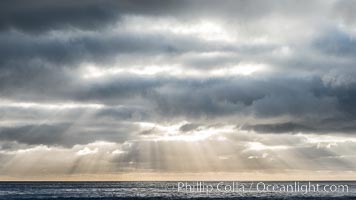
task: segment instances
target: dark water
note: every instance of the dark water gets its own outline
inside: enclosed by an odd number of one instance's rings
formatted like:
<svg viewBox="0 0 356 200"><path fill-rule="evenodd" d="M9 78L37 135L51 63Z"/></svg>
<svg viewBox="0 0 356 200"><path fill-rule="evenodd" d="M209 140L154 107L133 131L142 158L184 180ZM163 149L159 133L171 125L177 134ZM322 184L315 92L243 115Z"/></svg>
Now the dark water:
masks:
<svg viewBox="0 0 356 200"><path fill-rule="evenodd" d="M242 182L220 181L218 182L0 182L0 199L78 199L157 199L221 199L290 199L356 199L356 182L261 182L257 181L253 182Z"/></svg>

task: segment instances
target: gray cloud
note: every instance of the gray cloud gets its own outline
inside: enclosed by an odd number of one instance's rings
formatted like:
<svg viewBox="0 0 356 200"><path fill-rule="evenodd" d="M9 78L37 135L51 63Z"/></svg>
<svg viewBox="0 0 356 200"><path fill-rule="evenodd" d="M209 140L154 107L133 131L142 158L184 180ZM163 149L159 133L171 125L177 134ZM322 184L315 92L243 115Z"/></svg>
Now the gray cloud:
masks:
<svg viewBox="0 0 356 200"><path fill-rule="evenodd" d="M334 15L338 18L344 23L348 24L355 25L355 13L356 9L355 2L354 0L349 1L343 0L339 1L336 1L334 7L333 6Z"/></svg>
<svg viewBox="0 0 356 200"><path fill-rule="evenodd" d="M282 133L291 132L295 133L300 132L310 132L315 131L315 129L310 127L305 126L300 124L290 123L278 123L276 124L267 124L249 125L245 125L241 128L247 130L253 130L258 132L275 133Z"/></svg>
<svg viewBox="0 0 356 200"><path fill-rule="evenodd" d="M189 123L190 124L185 124L180 127L179 130L183 132L188 132L196 129L200 127L200 126L199 124Z"/></svg>
<svg viewBox="0 0 356 200"><path fill-rule="evenodd" d="M1 4L1 17L0 28L4 30L13 28L28 31L42 31L63 28L68 28L77 27L85 29L92 29L99 28L114 23L123 13L138 12L140 11L145 12L145 8L149 5L143 1L113 1L109 0L93 1L82 1L76 2L68 1L62 2L37 0L30 3L26 2L3 1ZM152 8L147 10L155 10L153 9L159 5L157 3L162 3L162 6L170 4L163 1L157 1Z"/></svg>
<svg viewBox="0 0 356 200"><path fill-rule="evenodd" d="M0 174L12 171L11 162L16 163L23 155L40 156L46 147L50 155L66 155L65 167L49 166L58 162L53 161L46 166L59 173L86 172L85 163L90 156L96 157L103 168L121 172L136 169L164 171L192 172L221 170L225 171L272 170L308 170L353 169L354 141L344 142L345 138L353 138L355 132L356 110L355 29L354 17L355 1L248 1L178 0L128 1L124 0L52 1L38 0L22 2L3 0L0 4L0 160L11 164L0 169ZM324 135L340 139L335 144ZM201 156L204 150L211 156ZM31 149L34 151L17 151L21 149Z"/></svg>
<svg viewBox="0 0 356 200"><path fill-rule="evenodd" d="M93 122L87 123L80 122L82 123L48 124L39 124L18 126L6 127L0 127L0 137L2 141L9 141L21 143L29 145L65 146L66 147L78 144L86 144L98 141L105 141L122 142L130 138L134 132L140 130L135 125L122 123L108 123L102 122L99 124L94 124Z"/></svg>
<svg viewBox="0 0 356 200"><path fill-rule="evenodd" d="M319 78L315 77L307 78L279 78L274 76L267 80L257 77L253 78L247 77L204 79L198 78L185 79L162 77L148 77L132 75L133 76L117 76L111 80L103 80L92 82L80 82L63 80L63 85L58 85L56 79L42 80L38 83L32 82L22 87L13 84L12 90L5 90L8 97L25 99L33 101L48 101L56 103L56 101L98 103L110 105L124 105L120 112L127 116L132 112L141 113L141 117L150 117L146 114L150 109L155 111L149 115L160 118L182 116L190 118L207 116L212 117L239 115L253 115L261 118L288 115L297 119L303 118L317 122L329 118L342 118L347 117L352 121L355 115L354 108L354 87L351 85L334 87L326 84ZM104 110L98 115L115 115L118 110ZM126 106L132 106L137 111L124 110ZM45 84L46 88L36 87Z"/></svg>
<svg viewBox="0 0 356 200"><path fill-rule="evenodd" d="M146 1L139 0L129 1L124 0L116 1L109 0L93 1L79 1L75 2L69 1L60 2L37 0L30 3L29 2L5 1L1 2L1 14L0 29L4 30L13 28L28 31L36 31L76 27L87 29L96 29L111 24L120 19L121 16L126 14L156 16L170 16L183 18L201 17L230 18L230 20L244 20L257 19L270 14L274 12L278 12L285 15L298 15L302 10L304 14L314 12L313 7L322 5L315 1L307 4L296 1L285 2L281 4L280 2L274 0L262 1L235 1L227 0L223 3L219 3L215 1L185 1L174 0L164 1L160 0Z"/></svg>
<svg viewBox="0 0 356 200"><path fill-rule="evenodd" d="M112 63L113 57L119 54L135 54L135 53L147 55L179 53L194 51L206 52L223 50L225 49L230 50L233 46L227 46L223 44L210 44L199 39L199 38L180 36L172 34L152 33L143 34L126 32L110 33L106 32L98 33L93 32L86 34L79 32L70 32L68 37L61 37L60 34L66 34L65 32L61 32L40 36L29 35L14 31L4 32L0 36L0 42L2 45L0 49L1 55L0 60L2 65L10 62L21 63L33 60L38 60L64 66L76 65L85 62L108 63Z"/></svg>
<svg viewBox="0 0 356 200"><path fill-rule="evenodd" d="M355 55L356 52L355 45L354 37L353 36L339 30L330 30L324 35L323 35L314 42L315 47L319 49L321 51L329 55L332 55L340 57L347 57Z"/></svg>

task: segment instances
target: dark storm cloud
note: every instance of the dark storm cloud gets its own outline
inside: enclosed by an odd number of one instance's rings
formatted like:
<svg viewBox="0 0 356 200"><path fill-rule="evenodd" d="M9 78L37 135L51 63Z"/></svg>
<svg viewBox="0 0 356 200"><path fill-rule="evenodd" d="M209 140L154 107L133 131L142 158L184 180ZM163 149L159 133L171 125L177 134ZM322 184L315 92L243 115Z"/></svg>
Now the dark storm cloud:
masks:
<svg viewBox="0 0 356 200"><path fill-rule="evenodd" d="M265 14L275 9L282 10L276 2L262 2L256 3L248 1L226 1L226 4L219 4L214 1L207 2L193 1L108 1L88 1L74 2L68 1L62 2L37 0L30 3L22 2L4 1L1 7L3 16L0 21L0 27L4 27L0 35L0 63L2 67L12 68L7 62L14 62L23 65L31 60L39 60L59 65L74 66L86 61L99 63L110 62L118 54L154 54L158 55L168 53L206 52L223 51L253 54L274 50L275 46L255 45L246 46L230 45L207 42L190 36L180 36L168 33L151 33L141 32L137 33L127 32L112 33L112 28L104 28L98 30L98 25L119 20L115 16L130 14L133 15L138 14L158 16L174 15L183 16L192 14L196 16L213 14L219 16L228 10L231 15L247 16L243 19L249 19L251 15L263 15L260 11L262 7ZM45 29L59 31L52 33L46 33L31 35L22 32L22 29L40 30ZM205 62L197 60L186 63L192 68L198 64L206 66L214 62L218 65L227 60ZM77 30L87 27L96 31L86 34ZM9 29L10 27L21 29L18 31ZM290 7L288 3L282 6ZM242 11L236 13L236 9ZM202 10L197 13L196 10Z"/></svg>
<svg viewBox="0 0 356 200"><path fill-rule="evenodd" d="M299 119L310 120L317 123L330 118L339 119L350 122L356 118L355 104L355 85L351 84L335 86L326 84L318 77L283 77L274 76L268 77L248 77L194 78L179 78L160 76L151 77L134 75L121 75L113 76L109 79L104 79L81 81L76 81L73 76L62 71L39 70L39 74L34 73L30 75L25 67L21 77L16 77L19 73L2 80L2 92L7 98L28 101L49 102L58 103L56 102L98 103L110 105L122 105L122 108L109 108L99 111L97 116L118 119L162 119L169 120L180 116L188 119L203 118L214 119L225 116L244 115L252 115L258 118L269 118L287 115ZM334 129L326 124L314 128L323 132L328 128L335 130L346 131L348 126L334 124ZM276 131L281 133L280 127L276 127ZM16 82L17 79L24 82ZM10 77L15 79L11 81Z"/></svg>
<svg viewBox="0 0 356 200"><path fill-rule="evenodd" d="M8 120L11 121L15 121L19 124L23 123L25 124L33 122L37 122L41 123L45 121L51 120L51 122L62 123L70 123L79 119L83 116L89 115L96 118L96 121L102 121L106 123L112 121L124 121L149 120L153 120L152 112L149 108L145 108L141 107L125 105L126 106L105 106L101 108L90 107L90 105L83 104L81 108L80 106L76 107L68 108L57 106L59 107L55 108L56 104L47 106L42 104L39 102L37 106L31 107L23 107L14 105L10 106L1 106L0 111L2 113L6 113L6 115L1 115L0 120L4 121Z"/></svg>
<svg viewBox="0 0 356 200"><path fill-rule="evenodd" d="M211 79L193 78L151 77L133 75L129 76L119 75L107 80L105 79L78 83L74 82L63 81L63 85L56 85L56 82L40 82L45 88L38 87L34 85L27 87L13 87L5 93L9 97L34 101L50 101L55 102L59 100L67 102L79 102L98 103L110 105L123 105L123 109L127 106L139 106L137 111L133 111L137 116L148 117L147 113L158 118L173 118L177 116L182 116L190 118L199 117L214 117L240 115L253 115L260 118L265 118L287 115L299 118L309 118L318 121L332 117L338 118L347 116L351 119L355 116L354 107L355 86L349 85L336 87L326 84L318 77L285 78L273 76L267 79L259 77L243 77L217 78ZM125 110L106 109L98 114L114 115L119 111L125 117ZM127 115L133 115L130 110ZM146 110L140 110L140 106ZM149 110L155 110L151 114Z"/></svg>
<svg viewBox="0 0 356 200"><path fill-rule="evenodd" d="M310 132L315 131L315 129L300 124L292 123L277 123L275 124L264 124L250 125L246 125L242 126L242 129L247 130L253 130L257 132L268 133L275 133L298 132Z"/></svg>
<svg viewBox="0 0 356 200"><path fill-rule="evenodd" d="M353 129L351 125L356 116L356 87L351 80L344 84L335 84L325 79L331 76L330 80L344 81L344 76L356 73L353 69L354 63L355 45L352 32L338 29L332 20L322 20L319 24L327 24L325 29L308 29L311 22L320 19L314 14L315 8L319 8L320 16L326 12L318 1L305 3L298 1L279 2L275 1L191 1L68 1L5 1L0 2L0 93L2 98L16 102L27 101L41 103L73 102L78 103L98 103L108 106L94 114L99 118L122 121L135 119L153 121L183 119L207 121L223 117L250 116L259 119L266 119L287 116L293 119L288 124L252 124L249 128L261 132L325 131L326 129L347 132ZM258 37L251 39L250 43L207 40L194 33L182 34L161 30L155 31L142 29L135 31L125 28L127 21L123 18L132 16L144 17L136 22L139 23L147 17L153 17L148 25L156 19L176 20L169 25L174 28L177 22L192 23L201 19L216 19L227 26L221 26L233 35L253 37L266 35L266 42L258 42ZM142 65L168 65L173 70L177 68L183 71L191 69L198 70L198 77L165 75L137 75L125 73L84 80L80 66L84 63L97 64L99 69L106 69L99 64L118 66L122 69L129 69L133 61L141 61ZM50 144L62 139L65 127L39 126L37 134L52 132L54 136L46 135L41 139L35 135L25 134L25 130L33 127L22 127L3 129L2 137L14 140L18 137L23 139L22 143L33 143L37 141ZM267 65L269 72L250 76L243 76L227 74L220 77L209 77L209 70L238 65L243 61ZM305 38L284 34L281 22L275 26L272 22L277 19L284 19L293 22L298 21L314 34ZM352 18L352 12L340 2L330 6L333 13L327 13L326 18L342 13L342 19L348 21ZM68 144L89 142L102 136L97 132L84 140L74 139L62 142ZM284 55L278 50L284 47L290 47L292 54ZM197 128L192 124L181 128L182 133ZM19 117L19 110L7 108L7 112ZM336 121L333 129L325 122L329 119ZM280 39L273 34L280 31L283 33ZM203 53L214 53L208 57ZM34 113L42 117L46 114ZM257 27L248 27L253 23ZM340 121L348 122L342 125Z"/></svg>
<svg viewBox="0 0 356 200"><path fill-rule="evenodd" d="M242 125L240 128L244 130L252 130L261 133L272 133L270 134L277 133L344 133L351 134L356 131L355 120L351 119L345 119L340 123L335 123L335 121L340 121L340 119L327 119L325 120L315 121L312 123L305 121L297 123L293 122L282 123L260 124L256 124L252 125L248 124L246 125Z"/></svg>
<svg viewBox="0 0 356 200"><path fill-rule="evenodd" d="M101 118L109 120L128 120L126 121L133 120L152 120L153 116L152 116L150 108L124 106L122 107L110 107L102 109L101 109L94 115L98 118Z"/></svg>
<svg viewBox="0 0 356 200"><path fill-rule="evenodd" d="M315 47L319 50L326 54L341 57L353 57L356 53L356 42L354 36L351 35L340 30L335 29L337 30L329 30L323 35L314 42Z"/></svg>
<svg viewBox="0 0 356 200"><path fill-rule="evenodd" d="M246 129L251 129L260 132L278 133L287 132L313 132L326 133L335 132L352 133L356 130L354 125L356 117L355 105L356 99L356 85L352 83L350 84L334 86L326 84L326 85L317 84L318 86L313 88L303 95L295 94L303 98L303 100L297 98L292 101L291 99L281 98L279 99L283 101L298 102L303 106L299 107L296 103L292 106L288 106L288 110L297 109L293 113L297 116L303 116L294 122L269 124L259 124L251 126L246 126ZM262 108L273 110L272 112L278 112L276 109L284 108L283 104L273 108L273 104ZM303 107L311 111L310 115L307 114L307 110L303 110ZM335 108L328 111L326 111L332 107ZM310 94L315 97L310 98ZM303 111L301 113L297 114L299 111ZM305 105L302 105L304 101ZM310 100L305 101L306 99Z"/></svg>
<svg viewBox="0 0 356 200"><path fill-rule="evenodd" d="M28 63L28 66L20 66L16 68L3 69L4 73L0 80L1 93L9 99L16 99L19 101L26 101L53 102L68 101L99 102L115 104L120 104L121 100L125 100L137 96L141 96L150 91L154 87L159 85L159 80L138 76L126 75L118 76L114 79L90 81L84 81L75 76L76 71L67 71L62 69L47 67L52 65L34 64Z"/></svg>
<svg viewBox="0 0 356 200"><path fill-rule="evenodd" d="M15 127L1 127L0 132L0 136L1 140L10 141L16 141L21 143L34 144L53 144L59 142L63 136L63 135L69 127L67 124L60 124L55 126L49 125L40 125L30 126L32 125L27 126Z"/></svg>
<svg viewBox="0 0 356 200"><path fill-rule="evenodd" d="M80 2L66 1L59 2L55 1L45 1L39 0L30 2L18 1L5 1L7 0L1 2L1 15L0 28L3 30L13 28L36 31L57 28L63 26L75 26L77 25L85 27L97 27L100 23L111 20L115 17L114 9L110 9L110 6L106 7L101 7L93 1Z"/></svg>
<svg viewBox="0 0 356 200"><path fill-rule="evenodd" d="M217 116L226 114L243 113L253 113L258 116L263 117L269 117L287 114L298 116L312 114L318 115L319 111L327 114L333 106L334 100L332 96L330 97L325 93L318 94L323 90L327 90L320 79L316 78L311 78L307 79L272 77L267 80L249 77L238 77L236 78L225 78L207 79L204 81L199 80L168 82L166 88L173 88L176 90L157 90L157 92L152 94L155 102L157 102L157 106L167 115L172 114L172 115L181 114L196 116L203 115Z"/></svg>
<svg viewBox="0 0 356 200"><path fill-rule="evenodd" d="M187 124L182 125L179 129L181 132L188 132L196 129L200 127L202 125L193 123L189 123Z"/></svg>
<svg viewBox="0 0 356 200"><path fill-rule="evenodd" d="M103 141L122 142L130 138L135 131L138 131L137 126L132 124L118 123L107 123L103 122L99 124L92 122L88 124L82 122L79 124L73 123L51 124L39 124L5 127L0 127L0 140L5 141L16 142L31 145L40 145L38 144L47 145L64 146L68 147L78 144L86 144L98 141Z"/></svg>
<svg viewBox="0 0 356 200"><path fill-rule="evenodd" d="M69 0L58 1L35 0L30 2L18 0L13 1L9 0L1 1L0 9L0 30L4 30L13 28L28 31L39 31L63 28L70 28L97 29L115 23L122 14L150 14L155 15L164 12L168 13L180 6L179 1L169 1L155 0L150 2L141 0L128 1L126 0L115 1L111 0L105 0L93 1L95 0L77 1L74 2Z"/></svg>
<svg viewBox="0 0 356 200"><path fill-rule="evenodd" d="M338 100L339 104L339 109L348 114L347 115L347 116L352 118L355 119L356 115L356 83L352 83L347 85L342 85L338 87L336 87L331 90L331 94L335 96Z"/></svg>
<svg viewBox="0 0 356 200"><path fill-rule="evenodd" d="M174 35L175 34L148 33L144 34L140 33L123 32L113 33L104 32L100 34L96 33L84 34L73 32L68 37L57 35L33 36L11 31L9 32L4 32L0 34L0 64L4 65L12 61L23 64L32 60L39 60L55 64L61 66L75 66L83 62L107 63L111 63L117 54L141 54L145 55L168 54L192 52L196 51L198 52L229 51L233 51L235 47L231 45L217 44L202 41L198 38Z"/></svg>
<svg viewBox="0 0 356 200"><path fill-rule="evenodd" d="M102 0L96 1L92 0L84 1L72 1L68 0L60 1L35 0L30 2L18 0L6 0L1 2L0 7L0 30L17 29L27 31L40 31L67 28L97 29L114 23L119 20L122 15L144 15L160 17L165 16L177 17L185 19L204 17L227 18L232 21L236 20L248 20L262 17L276 11L285 14L298 14L301 10L305 13L312 13L313 7L317 5L317 1L303 3L299 1L290 1L281 3L275 0L261 1L237 1L227 0L220 2L209 0L196 0L192 1L184 0L153 0L149 1L137 0L130 1L126 0L115 1L111 0Z"/></svg>
<svg viewBox="0 0 356 200"><path fill-rule="evenodd" d="M265 119L281 116L290 116L296 120L286 124L273 124L251 125L248 129L255 130L259 132L309 132L315 131L320 132L352 132L354 129L352 125L356 117L355 104L356 85L334 86L326 84L319 78L315 77L305 78L284 78L272 77L267 80L261 80L257 78L246 77L205 79L198 78L184 79L161 77L144 78L140 76L113 76L111 81L105 80L89 82L81 87L68 84L65 91L60 93L51 87L47 90L23 89L23 88L11 90L14 98L20 93L31 101L43 101L44 97L49 96L54 103L59 99L70 102L94 102L109 105L109 107L97 110L96 114L98 118L118 120L172 120L177 117L182 117L192 120L199 118L215 119L226 116L235 116L252 115L258 118ZM8 117L15 112L7 108ZM119 103L123 107L110 107ZM22 116L17 113L22 111L17 110L14 116ZM184 131L191 130L187 127L180 130Z"/></svg>

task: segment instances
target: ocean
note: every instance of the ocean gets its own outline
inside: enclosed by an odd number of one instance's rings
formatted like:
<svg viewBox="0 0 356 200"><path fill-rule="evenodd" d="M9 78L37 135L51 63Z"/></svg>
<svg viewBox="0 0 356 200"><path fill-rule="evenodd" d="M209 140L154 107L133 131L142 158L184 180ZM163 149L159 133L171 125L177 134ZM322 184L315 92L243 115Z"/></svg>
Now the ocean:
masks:
<svg viewBox="0 0 356 200"><path fill-rule="evenodd" d="M208 182L196 181L184 182L186 181L174 182L148 182L143 182L0 182L0 200L23 199L31 200L34 199L67 199L65 200L74 199L78 200L91 199L102 199L106 200L113 199L199 199L244 199L248 200L253 199L282 199L286 200L293 199L356 199L356 182L350 181L336 181L310 182L306 181L292 182L267 182L257 181L249 182L227 181Z"/></svg>

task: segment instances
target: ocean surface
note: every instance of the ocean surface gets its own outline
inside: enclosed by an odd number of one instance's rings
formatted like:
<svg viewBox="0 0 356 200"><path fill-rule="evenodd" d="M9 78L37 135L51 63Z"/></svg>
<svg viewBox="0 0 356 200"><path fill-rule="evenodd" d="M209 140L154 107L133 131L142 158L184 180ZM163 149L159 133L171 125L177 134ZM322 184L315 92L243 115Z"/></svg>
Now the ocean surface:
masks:
<svg viewBox="0 0 356 200"><path fill-rule="evenodd" d="M258 181L250 182L225 181L211 182L200 182L202 181L188 182L181 181L179 182L0 182L0 199L8 200L15 199L75 199L79 200L86 199L180 199L245 199L283 199L287 200L292 199L356 199L356 182L311 182L305 181L301 182L262 182Z"/></svg>

